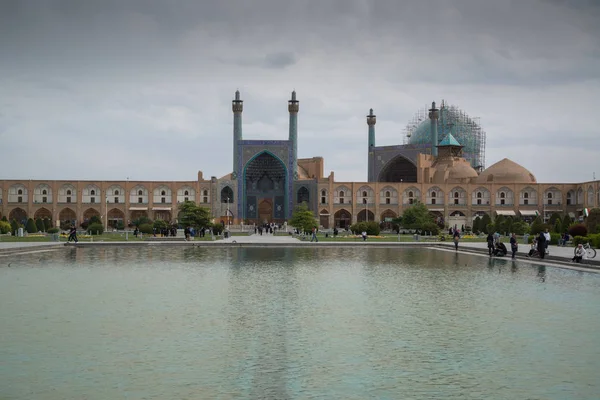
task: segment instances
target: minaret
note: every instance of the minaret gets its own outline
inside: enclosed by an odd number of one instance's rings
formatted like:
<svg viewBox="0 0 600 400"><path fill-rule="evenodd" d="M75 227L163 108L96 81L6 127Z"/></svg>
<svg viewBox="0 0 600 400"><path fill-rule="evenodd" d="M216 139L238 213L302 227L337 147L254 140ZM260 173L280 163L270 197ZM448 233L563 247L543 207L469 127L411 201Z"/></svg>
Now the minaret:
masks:
<svg viewBox="0 0 600 400"><path fill-rule="evenodd" d="M235 93L235 98L232 102L232 110L234 114L233 125L233 167L234 177L238 172L238 141L242 140L242 122L243 102L240 98L240 93L237 89Z"/></svg>
<svg viewBox="0 0 600 400"><path fill-rule="evenodd" d="M373 109L371 108L368 116L367 114L368 136L368 182L374 182L374 155L373 151L375 146L375 131L376 117L373 113Z"/></svg>
<svg viewBox="0 0 600 400"><path fill-rule="evenodd" d="M438 147L438 132L437 128L439 116L439 111L436 107L435 102L432 102L432 107L429 111L429 115L431 126L431 138L432 142L431 147L432 155L437 157L438 153L437 145Z"/></svg>
<svg viewBox="0 0 600 400"><path fill-rule="evenodd" d="M296 100L296 92L292 91L291 99L288 101L289 121L289 140L292 146L292 155L291 166L293 170L293 175L295 180L297 177L297 116L299 109L299 101Z"/></svg>

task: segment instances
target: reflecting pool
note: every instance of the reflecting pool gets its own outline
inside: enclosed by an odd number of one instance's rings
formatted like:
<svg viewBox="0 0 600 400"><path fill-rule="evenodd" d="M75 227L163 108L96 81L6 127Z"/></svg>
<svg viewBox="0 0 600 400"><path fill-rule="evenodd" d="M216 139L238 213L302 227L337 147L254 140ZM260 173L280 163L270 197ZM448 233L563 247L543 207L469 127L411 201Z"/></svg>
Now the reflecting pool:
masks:
<svg viewBox="0 0 600 400"><path fill-rule="evenodd" d="M0 259L0 399L382 399L599 399L600 393L600 275L438 250L357 248L196 248L146 247L78 248Z"/></svg>

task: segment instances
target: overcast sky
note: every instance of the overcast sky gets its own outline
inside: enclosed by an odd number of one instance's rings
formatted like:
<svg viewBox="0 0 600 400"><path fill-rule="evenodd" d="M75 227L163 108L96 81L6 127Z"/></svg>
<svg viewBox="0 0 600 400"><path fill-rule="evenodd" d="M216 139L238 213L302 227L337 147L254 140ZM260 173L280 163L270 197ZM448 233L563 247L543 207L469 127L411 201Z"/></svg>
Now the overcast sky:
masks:
<svg viewBox="0 0 600 400"><path fill-rule="evenodd" d="M402 144L404 127L419 108L443 99L478 117L487 134L486 167L506 157L527 167L542 182L574 182L591 180L593 171L600 176L600 136L597 99L600 93L600 1L594 0L430 0L256 0L222 1L92 0L47 1L41 0L0 0L0 179L195 180L198 169L207 177L225 175L232 170L232 99L237 88L244 99L243 134L245 139L288 139L287 101L294 88L300 101L298 157L323 156L326 176L333 169L337 181L366 181L367 169L367 128L365 116L371 106L377 115L376 145Z"/></svg>

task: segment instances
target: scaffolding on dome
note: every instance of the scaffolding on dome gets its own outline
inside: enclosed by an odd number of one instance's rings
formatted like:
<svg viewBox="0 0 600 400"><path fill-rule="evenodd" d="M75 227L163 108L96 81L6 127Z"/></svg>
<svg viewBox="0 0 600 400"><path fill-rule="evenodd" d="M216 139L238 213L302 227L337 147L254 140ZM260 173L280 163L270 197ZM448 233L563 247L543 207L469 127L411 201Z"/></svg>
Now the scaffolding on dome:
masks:
<svg viewBox="0 0 600 400"><path fill-rule="evenodd" d="M481 127L479 117L471 117L458 107L453 105L448 105L447 101L442 100L439 116L438 125L438 141L441 142L450 132L463 147L463 155L471 164L476 170L480 171L485 168L485 157L486 135L485 131ZM428 107L424 107L418 111L406 126L404 132L404 138L403 143L416 145L423 148L423 152L430 154L431 142L430 125L430 121L428 117Z"/></svg>

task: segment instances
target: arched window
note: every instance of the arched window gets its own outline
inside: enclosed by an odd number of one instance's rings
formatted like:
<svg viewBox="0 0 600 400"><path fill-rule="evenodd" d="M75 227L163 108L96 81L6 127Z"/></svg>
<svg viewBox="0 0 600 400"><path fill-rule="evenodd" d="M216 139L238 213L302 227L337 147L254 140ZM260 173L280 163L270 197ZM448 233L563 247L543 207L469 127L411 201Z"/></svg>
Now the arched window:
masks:
<svg viewBox="0 0 600 400"><path fill-rule="evenodd" d="M385 193L385 197L390 197L391 195L389 191L386 191Z"/></svg>
<svg viewBox="0 0 600 400"><path fill-rule="evenodd" d="M363 204L367 204L367 199L365 198L363 198L362 201Z"/></svg>
<svg viewBox="0 0 600 400"><path fill-rule="evenodd" d="M47 195L47 190L44 189L42 192L43 195Z"/></svg>
<svg viewBox="0 0 600 400"><path fill-rule="evenodd" d="M96 195L95 190L91 190L90 193L90 195L95 195L95 193Z"/></svg>
<svg viewBox="0 0 600 400"><path fill-rule="evenodd" d="M161 191L161 196L165 196L166 195L166 191L164 190Z"/></svg>
<svg viewBox="0 0 600 400"><path fill-rule="evenodd" d="M307 188L306 187L302 187L298 190L297 195L297 204L300 204L304 202L309 203L309 192Z"/></svg>
<svg viewBox="0 0 600 400"><path fill-rule="evenodd" d="M410 198L414 197L414 193L411 191L409 191L409 196Z"/></svg>
<svg viewBox="0 0 600 400"><path fill-rule="evenodd" d="M21 189L19 189L17 194L20 195L22 195L23 194L23 190Z"/></svg>
<svg viewBox="0 0 600 400"><path fill-rule="evenodd" d="M232 203L233 201L233 191L228 185L221 190L221 203Z"/></svg>
<svg viewBox="0 0 600 400"><path fill-rule="evenodd" d="M188 196L189 195L189 191L187 190L185 190L184 193L185 196Z"/></svg>
<svg viewBox="0 0 600 400"><path fill-rule="evenodd" d="M326 204L327 202L327 194L326 190L322 190L321 193L321 204Z"/></svg>
<svg viewBox="0 0 600 400"><path fill-rule="evenodd" d="M143 195L143 191L141 190L139 190L138 193L139 196L142 196Z"/></svg>
<svg viewBox="0 0 600 400"><path fill-rule="evenodd" d="M66 194L68 195L72 195L72 191L71 190L67 190Z"/></svg>
<svg viewBox="0 0 600 400"><path fill-rule="evenodd" d="M114 193L114 195L118 196L119 195L119 191L117 190L115 190Z"/></svg>
<svg viewBox="0 0 600 400"><path fill-rule="evenodd" d="M363 197L367 197L368 195L366 191L363 191L362 194Z"/></svg>

